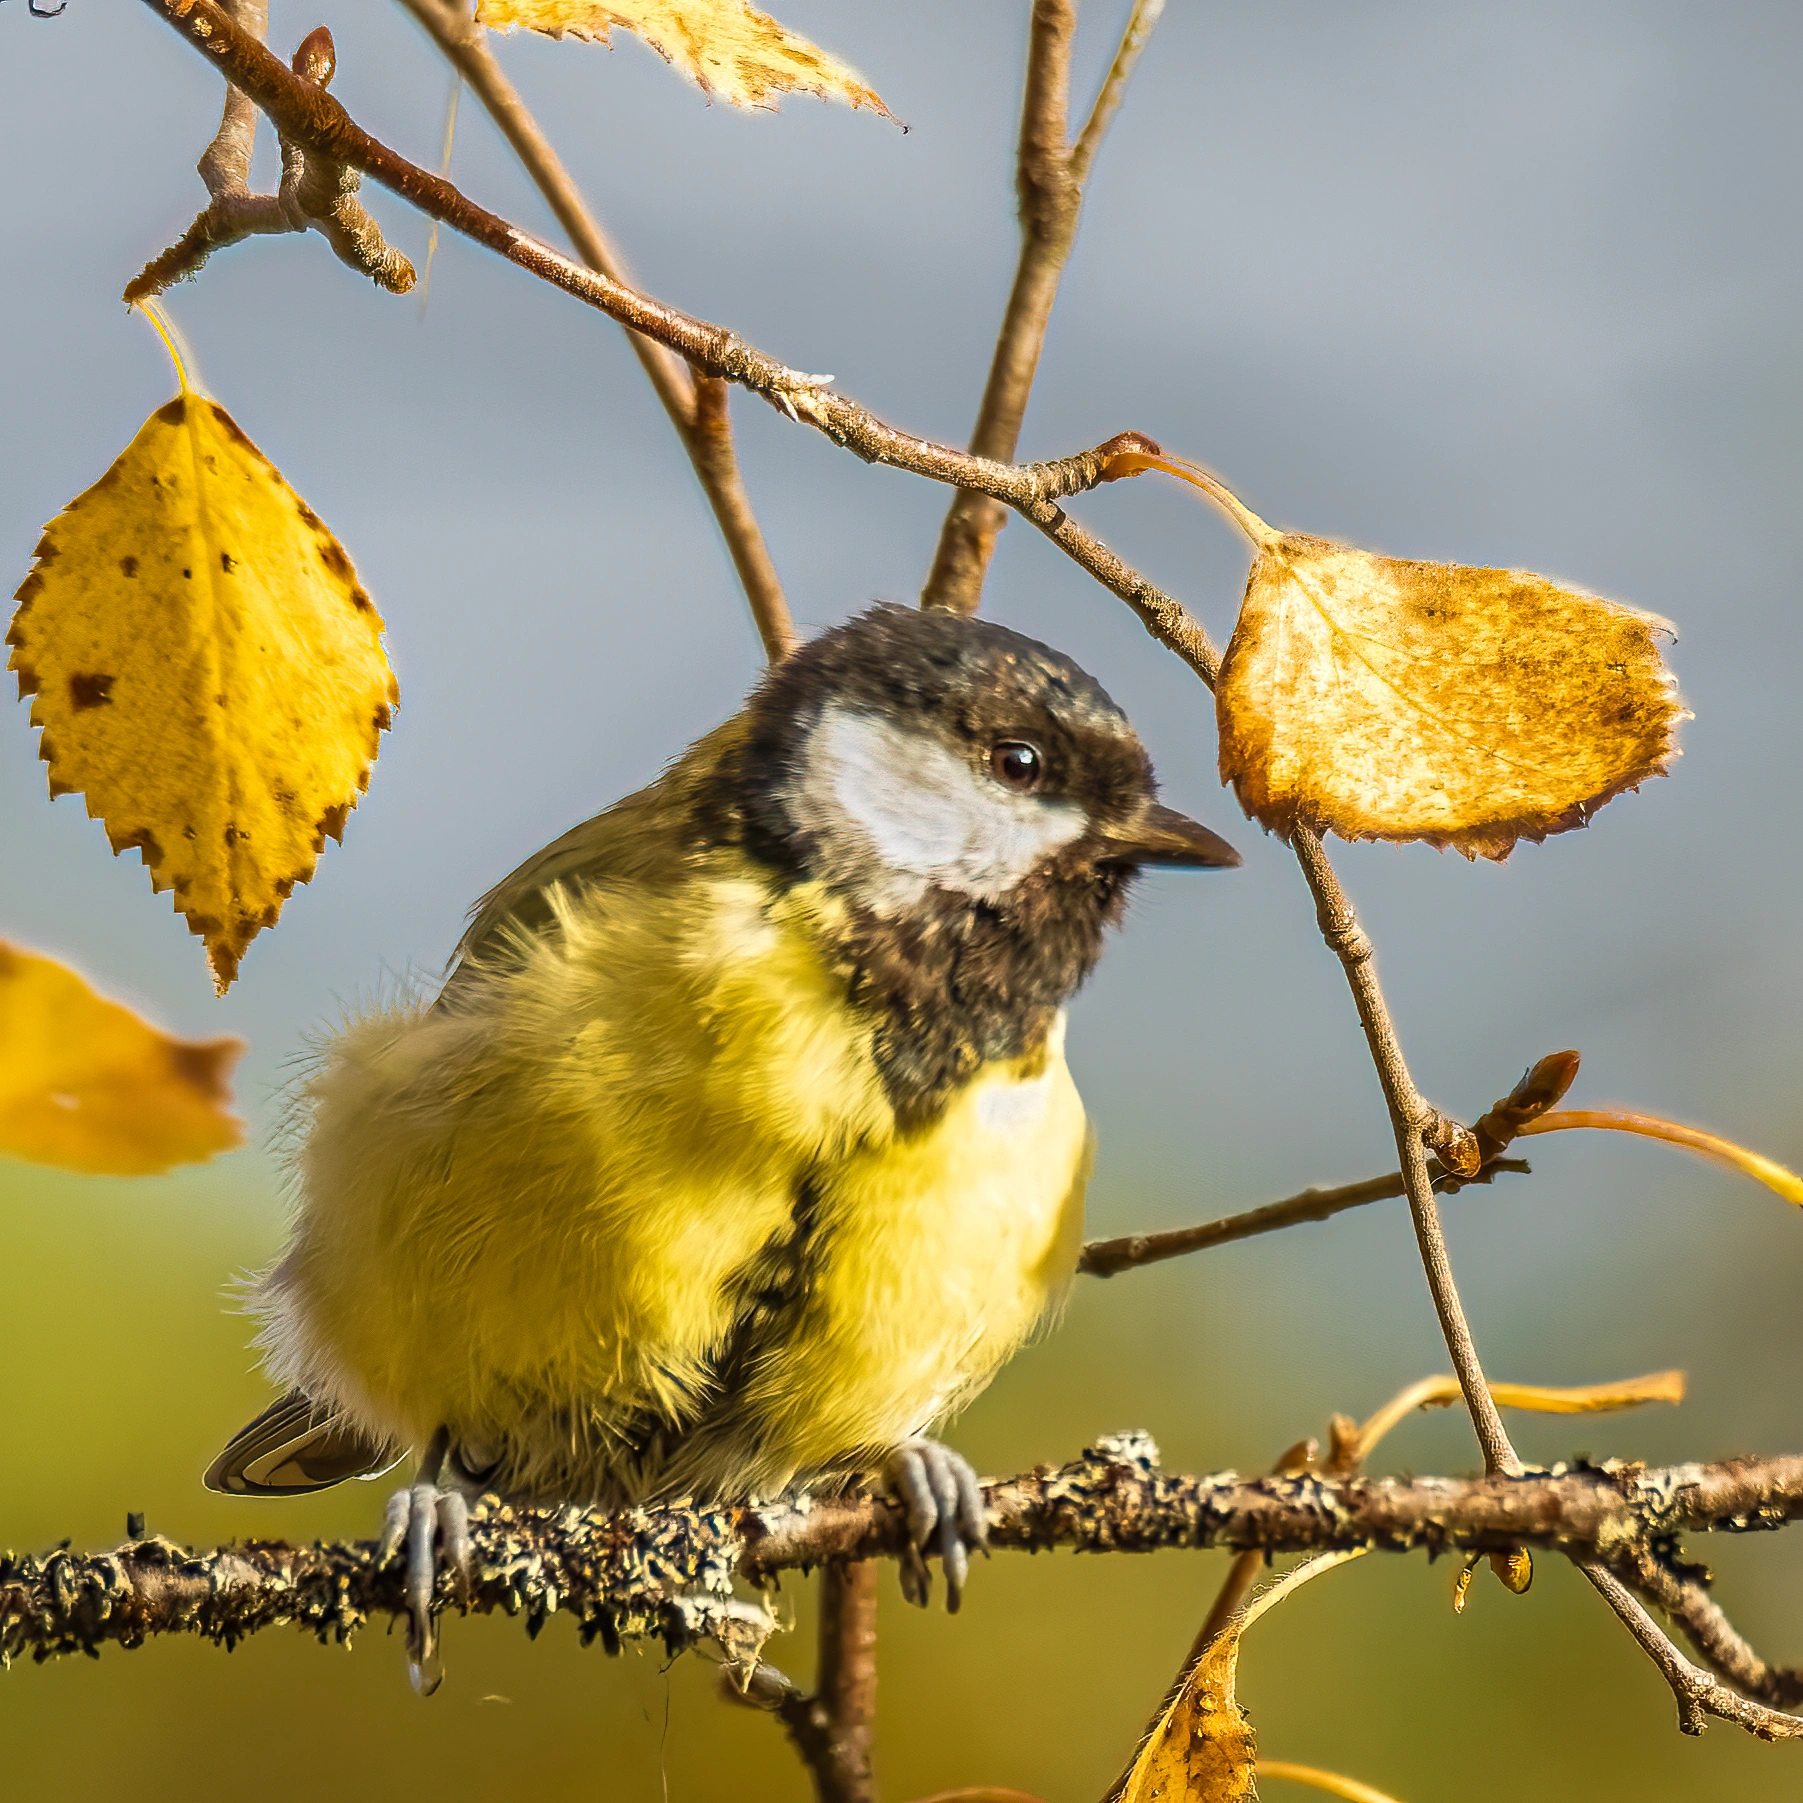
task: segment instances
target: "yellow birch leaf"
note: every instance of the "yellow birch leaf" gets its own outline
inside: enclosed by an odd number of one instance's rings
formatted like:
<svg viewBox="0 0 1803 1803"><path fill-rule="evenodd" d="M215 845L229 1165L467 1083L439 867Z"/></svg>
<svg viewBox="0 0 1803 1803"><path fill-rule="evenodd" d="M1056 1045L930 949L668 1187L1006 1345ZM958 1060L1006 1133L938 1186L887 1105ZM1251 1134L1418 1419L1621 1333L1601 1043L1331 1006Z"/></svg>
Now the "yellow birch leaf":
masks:
<svg viewBox="0 0 1803 1803"><path fill-rule="evenodd" d="M125 1175L154 1174L234 1148L243 1142L243 1124L231 1114L230 1072L245 1047L231 1036L200 1042L177 1040L148 1024L128 1008L100 996L76 973L52 959L0 942L0 1151L34 1162L85 1173Z"/></svg>
<svg viewBox="0 0 1803 1803"><path fill-rule="evenodd" d="M398 692L381 645L382 622L337 540L223 409L184 384L181 394L153 414L108 472L46 528L7 637L22 696L29 696L53 795L83 791L90 815L102 819L115 853L138 848L157 892L173 888L175 904L205 943L217 991L224 993L252 936L274 923L291 888L310 879L327 834L337 840L363 788Z"/></svg>
<svg viewBox="0 0 1803 1803"><path fill-rule="evenodd" d="M477 22L492 28L523 27L554 37L570 36L608 44L614 27L632 32L709 95L742 107L774 108L773 95L796 88L890 115L882 100L849 67L741 0L531 0L479 0Z"/></svg>
<svg viewBox="0 0 1803 1803"><path fill-rule="evenodd" d="M1202 490L1235 520L1257 551L1216 688L1221 773L1249 815L1286 838L1299 825L1351 839L1418 840L1501 861L1517 843L1582 826L1605 802L1663 771L1676 752L1675 727L1685 717L1656 641L1674 634L1666 621L1530 573L1389 558L1317 538L1274 531L1207 472L1183 460L1134 450L1109 460L1105 480L1158 468Z"/></svg>
<svg viewBox="0 0 1803 1803"><path fill-rule="evenodd" d="M1256 1747L1251 1723L1234 1694L1241 1635L1252 1622L1303 1583L1323 1571L1361 1556L1365 1549L1319 1555L1299 1565L1254 1598L1219 1633L1188 1672L1176 1694L1152 1728L1116 1793L1116 1803L1254 1803Z"/></svg>
<svg viewBox="0 0 1803 1803"><path fill-rule="evenodd" d="M1585 824L1606 801L1662 772L1673 755L1680 707L1656 641L1672 629L1659 619L1523 572L1392 559L1302 535L1272 535L1255 560L1217 689L1221 773L1250 815L1286 837L1297 823L1352 839L1419 840L1500 861L1523 836L1535 840Z"/></svg>

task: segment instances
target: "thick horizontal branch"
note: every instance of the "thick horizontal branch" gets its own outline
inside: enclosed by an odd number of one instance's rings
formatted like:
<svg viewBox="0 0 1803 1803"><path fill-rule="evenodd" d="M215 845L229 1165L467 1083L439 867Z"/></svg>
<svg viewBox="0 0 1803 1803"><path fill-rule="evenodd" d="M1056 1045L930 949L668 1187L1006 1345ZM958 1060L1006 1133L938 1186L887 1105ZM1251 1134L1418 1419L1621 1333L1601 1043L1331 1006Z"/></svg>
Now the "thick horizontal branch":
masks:
<svg viewBox="0 0 1803 1803"><path fill-rule="evenodd" d="M1803 1454L1656 1469L1630 1464L1576 1465L1518 1477L1388 1479L1164 1474L1146 1436L1105 1438L1076 1461L985 1486L993 1549L1143 1552L1164 1548L1259 1550L1277 1555L1356 1547L1437 1553L1543 1547L1613 1566L1677 1533L1778 1528L1803 1515ZM783 1571L900 1552L902 1516L883 1498L851 1495L740 1509L655 1508L618 1512L516 1508L489 1501L474 1511L472 1610L522 1615L533 1632L555 1612L573 1616L584 1639L662 1638L672 1649L710 1638L738 1659L754 1653L769 1627L759 1609L735 1596L735 1585L767 1583ZM226 1646L267 1627L298 1624L324 1640L345 1640L372 1617L402 1612L401 1564L378 1565L374 1541L301 1547L261 1540L199 1553L154 1537L91 1556L68 1552L0 1561L0 1657L39 1659L116 1644L134 1648L156 1634L193 1633ZM440 1606L456 1606L447 1578Z"/></svg>

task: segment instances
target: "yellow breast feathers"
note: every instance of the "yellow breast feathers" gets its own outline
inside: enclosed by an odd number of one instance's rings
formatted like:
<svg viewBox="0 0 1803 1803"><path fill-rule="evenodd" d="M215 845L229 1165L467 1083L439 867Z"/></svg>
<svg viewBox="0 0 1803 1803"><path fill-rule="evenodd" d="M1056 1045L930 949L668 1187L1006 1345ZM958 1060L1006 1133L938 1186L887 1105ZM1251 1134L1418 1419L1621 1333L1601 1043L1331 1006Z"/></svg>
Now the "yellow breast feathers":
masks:
<svg viewBox="0 0 1803 1803"><path fill-rule="evenodd" d="M738 854L721 853L673 887L623 883L552 892L558 930L532 935L517 964L463 985L453 1007L392 1009L360 1021L333 1044L309 1090L315 1118L301 1158L300 1214L291 1251L258 1296L272 1372L375 1433L418 1445L443 1422L456 1440L505 1460L513 1489L610 1499L687 1488L733 1495L897 1444L981 1387L1060 1295L1077 1259L1089 1148L1083 1111L1063 1059L1063 1019L1033 1055L981 1069L930 1127L900 1135L871 1054L874 1018L853 1009L822 944L831 904L815 884L780 891Z"/></svg>

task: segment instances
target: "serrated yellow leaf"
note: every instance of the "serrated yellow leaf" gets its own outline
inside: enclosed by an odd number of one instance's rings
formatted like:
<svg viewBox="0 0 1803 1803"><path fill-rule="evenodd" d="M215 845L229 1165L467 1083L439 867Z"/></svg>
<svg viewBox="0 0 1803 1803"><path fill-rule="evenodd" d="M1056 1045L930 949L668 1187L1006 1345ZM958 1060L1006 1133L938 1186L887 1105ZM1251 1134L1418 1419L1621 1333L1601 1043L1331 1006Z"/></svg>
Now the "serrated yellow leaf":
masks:
<svg viewBox="0 0 1803 1803"><path fill-rule="evenodd" d="M139 848L157 891L170 888L191 929L205 940L216 987L223 993L253 935L274 923L291 888L310 879L327 834L337 839L362 790L398 693L381 644L382 622L337 540L216 402L186 390L151 417L107 473L46 528L7 637L22 696L29 695L53 794L84 792L89 814L102 819L115 852Z"/></svg>
<svg viewBox="0 0 1803 1803"><path fill-rule="evenodd" d="M0 941L0 1152L70 1171L123 1175L151 1174L206 1159L243 1143L243 1124L230 1113L229 1073L244 1049L243 1042L230 1037L198 1042L176 1040L124 1007L97 994L81 977L58 962Z"/></svg>
<svg viewBox="0 0 1803 1803"><path fill-rule="evenodd" d="M1254 1598L1229 1621L1185 1675L1174 1696L1151 1729L1115 1794L1117 1803L1252 1803L1255 1798L1256 1741L1250 1723L1236 1696L1237 1659L1244 1630L1271 1607L1317 1574L1361 1556L1365 1548L1320 1555L1304 1562Z"/></svg>
<svg viewBox="0 0 1803 1803"><path fill-rule="evenodd" d="M890 115L882 100L849 67L741 0L533 0L479 0L477 22L492 28L522 27L555 37L569 36L607 43L614 27L632 32L710 95L742 107L773 108L775 93L798 89Z"/></svg>

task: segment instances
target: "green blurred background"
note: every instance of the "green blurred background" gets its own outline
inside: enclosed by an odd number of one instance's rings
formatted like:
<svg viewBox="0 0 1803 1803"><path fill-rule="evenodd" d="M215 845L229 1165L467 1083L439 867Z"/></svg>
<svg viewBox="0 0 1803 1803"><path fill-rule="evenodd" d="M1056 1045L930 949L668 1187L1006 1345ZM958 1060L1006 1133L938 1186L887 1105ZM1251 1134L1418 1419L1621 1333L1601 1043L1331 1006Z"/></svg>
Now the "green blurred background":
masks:
<svg viewBox="0 0 1803 1803"><path fill-rule="evenodd" d="M1801 13L1786 5L1174 4L1098 171L1022 454L1048 457L1132 425L1220 469L1266 518L1393 552L1537 568L1674 617L1691 725L1675 776L1498 870L1416 849L1344 851L1416 1071L1439 1102L1470 1116L1545 1050L1583 1048L1578 1105L1623 1102L1705 1124L1801 1165L1796 672L1803 660L1796 578ZM264 1148L305 1037L398 976L439 967L467 902L538 843L631 786L737 703L756 647L694 486L614 329L455 240L440 246L429 309L377 295L309 238L233 249L172 300L210 386L343 538L387 618L404 701L365 804L222 1004L211 1000L198 946L70 798L48 806L23 707L0 716L0 934L62 956L180 1032L247 1036L242 1103ZM774 119L710 107L641 49L508 43L502 52L647 285L934 437L966 433L1013 258L1009 168L1025 4L787 2L780 15L856 63L913 129L795 99ZM445 1690L422 1704L381 1630L346 1653L271 1634L227 1655L180 1642L0 1678L0 1792L85 1798L484 1796L791 1799L806 1787L771 1722L721 1705L700 1661L579 1650L565 1623L451 1622ZM1093 1230L1174 1224L1386 1168L1386 1127L1338 970L1318 944L1295 869L1215 788L1210 713L1191 678L1056 553L1019 529L1005 534L988 605L1093 668L1142 725L1174 802L1230 829L1248 866L1218 882L1155 878L1073 1019L1072 1056L1102 1137ZM180 1540L368 1533L380 1506L371 1487L262 1507L207 1496L197 1472L265 1396L229 1294L279 1243L280 1170L262 1148L159 1181L102 1183L1 1164L0 1545L113 1544L130 1509ZM1803 1796L1803 1751L1676 1734L1666 1690L1587 1589L1551 1559L1521 1601L1484 1578L1455 1619L1448 1568L1382 1557L1318 1582L1254 1630L1241 1679L1267 1753L1353 1772L1408 1801ZM1580 1383L1681 1364L1693 1380L1685 1408L1586 1422L1517 1418L1529 1458L1586 1450L1665 1459L1796 1448L1803 1221L1766 1192L1657 1147L1571 1135L1532 1145L1536 1174L1447 1204L1454 1253L1491 1372L1516 1381ZM122 282L190 217L217 84L144 8L76 0L55 22L0 5L0 569L24 574L40 523L98 474L170 387L160 350L116 302ZM1400 1203L1078 1291L1062 1329L1010 1367L951 1436L986 1471L1068 1456L1101 1431L1151 1429L1172 1468L1260 1468L1293 1439L1445 1365ZM886 1575L879 1765L893 1799L986 1780L1080 1801L1105 1786L1196 1627L1220 1558L994 1559L957 1620L905 1610ZM946 497L740 403L747 478L802 621L916 592ZM435 156L447 82L397 7L276 1L276 43L330 22L352 112L421 161ZM1182 494L1144 480L1081 500L1078 514L1225 634L1245 564L1231 533ZM1731 1612L1771 1658L1802 1658L1803 1541L1756 1537L1707 1549ZM475 196L550 230L483 118L466 102L454 173ZM1446 1412L1401 1428L1384 1453L1393 1469L1468 1470L1469 1429ZM1087 91L1125 6L1091 0L1080 51ZM771 1657L805 1677L811 1585L793 1585L798 1630ZM398 243L422 252L421 222L377 196Z"/></svg>

